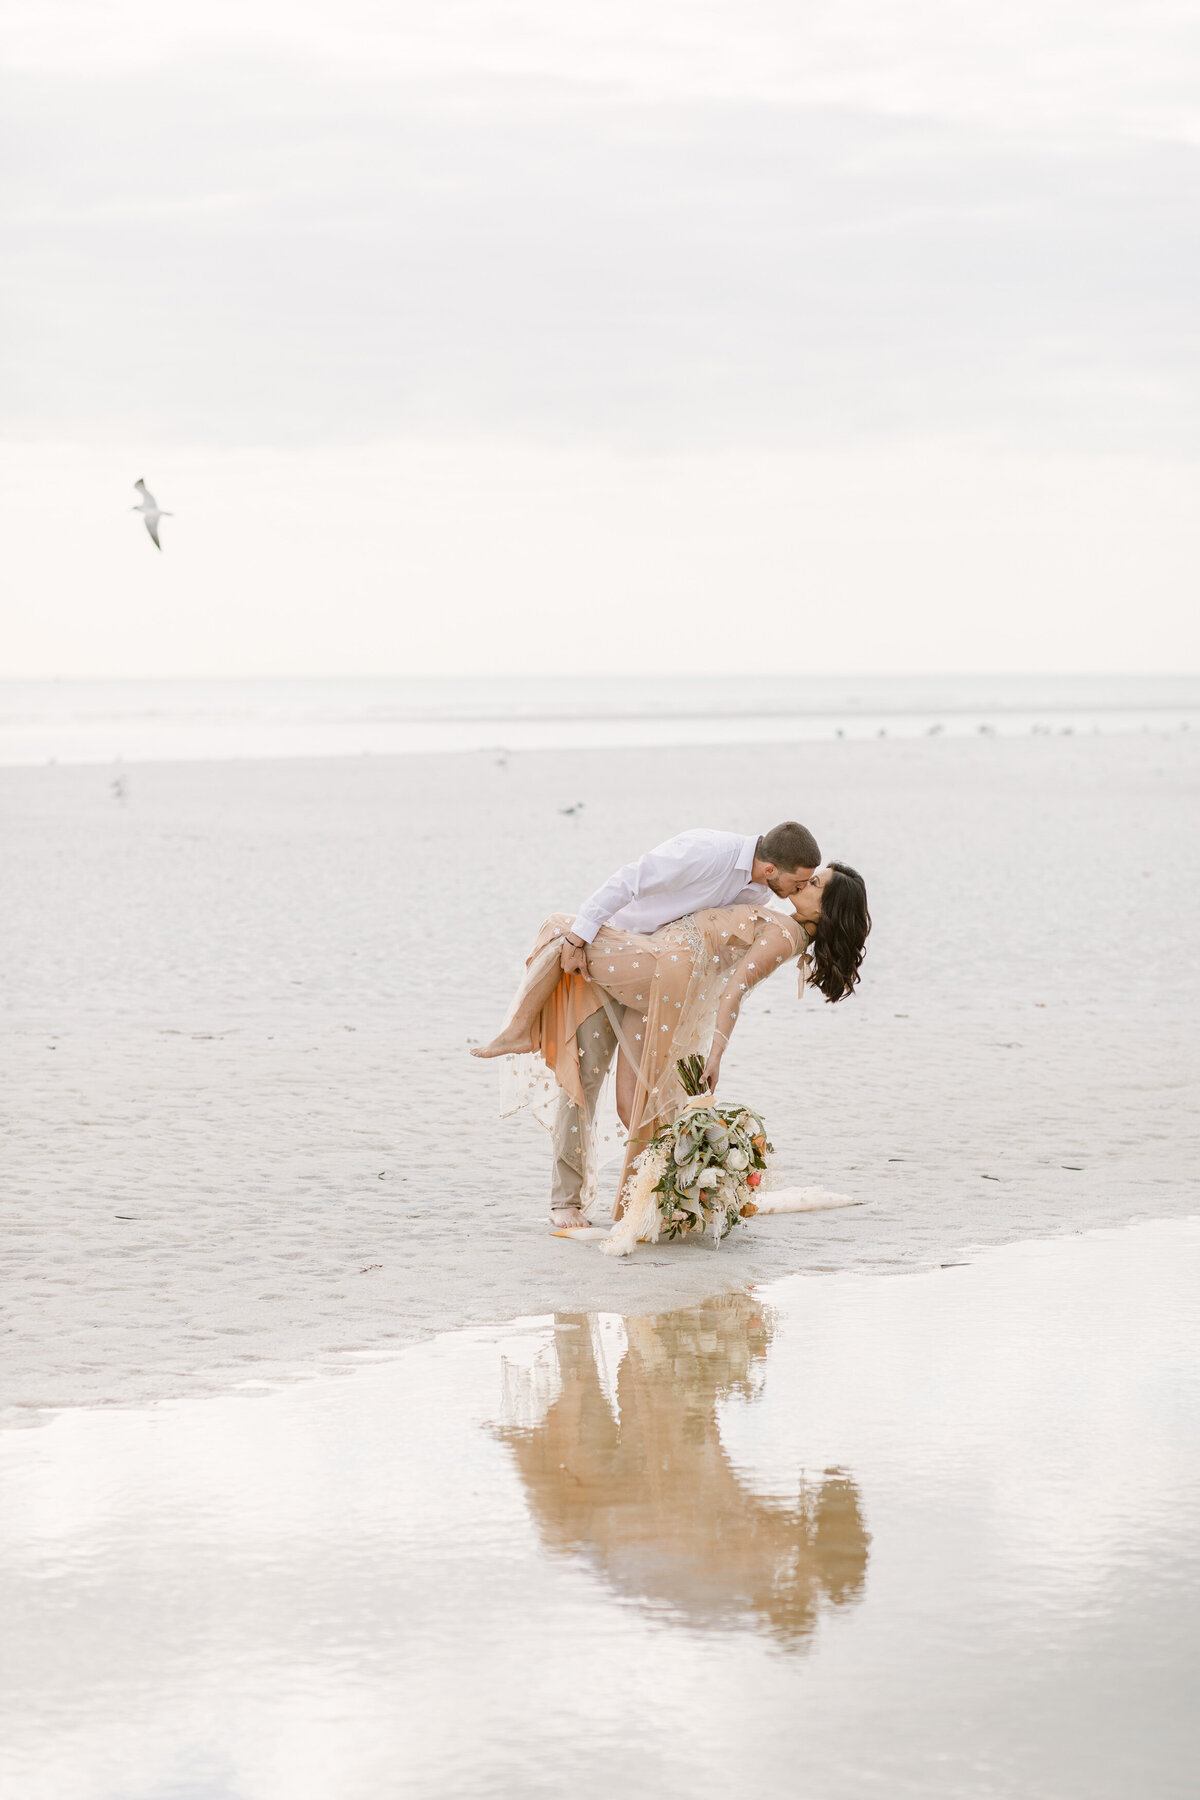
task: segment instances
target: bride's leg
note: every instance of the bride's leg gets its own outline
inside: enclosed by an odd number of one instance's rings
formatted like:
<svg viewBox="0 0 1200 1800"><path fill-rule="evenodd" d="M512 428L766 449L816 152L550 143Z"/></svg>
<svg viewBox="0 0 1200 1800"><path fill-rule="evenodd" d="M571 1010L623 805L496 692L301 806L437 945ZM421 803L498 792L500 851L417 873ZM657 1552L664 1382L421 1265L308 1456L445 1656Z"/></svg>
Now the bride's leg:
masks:
<svg viewBox="0 0 1200 1800"><path fill-rule="evenodd" d="M546 945L530 965L508 1021L498 1036L485 1045L473 1048L471 1053L478 1057L488 1058L511 1054L522 1054L532 1051L531 1029L534 1020L557 985L562 974L560 958L562 939L557 939Z"/></svg>
<svg viewBox="0 0 1200 1800"><path fill-rule="evenodd" d="M637 1072L623 1049L618 1056L616 1072L615 1095L618 1115L629 1134L613 1211L613 1219L619 1219L624 1211L624 1194L627 1180L638 1155L653 1134L653 1121L644 1121L634 1130L633 1121L645 1112L644 1097L641 1092Z"/></svg>

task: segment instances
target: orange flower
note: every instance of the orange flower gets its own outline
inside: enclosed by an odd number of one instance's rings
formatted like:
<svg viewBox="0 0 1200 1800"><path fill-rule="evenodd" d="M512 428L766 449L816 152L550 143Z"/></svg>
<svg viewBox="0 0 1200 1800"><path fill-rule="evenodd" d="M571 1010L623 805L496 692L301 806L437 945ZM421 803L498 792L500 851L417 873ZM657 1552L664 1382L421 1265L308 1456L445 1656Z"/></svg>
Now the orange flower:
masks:
<svg viewBox="0 0 1200 1800"><path fill-rule="evenodd" d="M746 1177L748 1186L756 1187L761 1184L762 1176L760 1171L753 1171Z"/></svg>

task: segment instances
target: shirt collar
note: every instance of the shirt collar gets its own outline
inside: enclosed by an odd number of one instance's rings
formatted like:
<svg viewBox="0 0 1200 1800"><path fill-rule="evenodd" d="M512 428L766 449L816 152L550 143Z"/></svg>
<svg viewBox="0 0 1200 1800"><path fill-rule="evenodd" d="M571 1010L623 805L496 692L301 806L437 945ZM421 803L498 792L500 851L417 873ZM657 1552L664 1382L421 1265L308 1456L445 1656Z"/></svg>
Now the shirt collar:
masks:
<svg viewBox="0 0 1200 1800"><path fill-rule="evenodd" d="M735 865L736 870L747 872L748 877L752 876L753 867L758 841L758 836L752 836L742 839L742 847Z"/></svg>

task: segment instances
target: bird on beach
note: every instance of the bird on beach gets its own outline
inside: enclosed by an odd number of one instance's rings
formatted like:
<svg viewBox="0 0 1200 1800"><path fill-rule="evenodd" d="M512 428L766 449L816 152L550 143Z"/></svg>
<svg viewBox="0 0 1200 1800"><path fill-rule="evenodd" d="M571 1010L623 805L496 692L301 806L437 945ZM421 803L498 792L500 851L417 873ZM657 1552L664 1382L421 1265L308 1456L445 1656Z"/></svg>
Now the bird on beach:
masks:
<svg viewBox="0 0 1200 1800"><path fill-rule="evenodd" d="M133 485L136 491L140 491L143 497L140 504L131 509L142 513L147 531L155 546L161 551L161 545L158 534L158 522L161 517L173 515L160 509L154 497L147 488L143 478L139 478Z"/></svg>

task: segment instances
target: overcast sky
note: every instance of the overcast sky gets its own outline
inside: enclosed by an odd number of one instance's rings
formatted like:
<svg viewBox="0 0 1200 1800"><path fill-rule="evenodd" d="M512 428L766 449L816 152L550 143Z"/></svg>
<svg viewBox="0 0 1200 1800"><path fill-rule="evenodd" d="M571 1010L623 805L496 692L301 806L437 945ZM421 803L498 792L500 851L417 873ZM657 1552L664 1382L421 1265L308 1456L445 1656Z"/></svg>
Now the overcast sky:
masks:
<svg viewBox="0 0 1200 1800"><path fill-rule="evenodd" d="M581 0L527 3L219 0L196 6L10 1L6 56L5 534L11 547L6 669L15 674L290 673L685 668L862 669L1198 668L1200 8L1151 0L1011 0L1002 8L934 0ZM138 474L171 510L159 558L129 508Z"/></svg>

